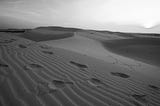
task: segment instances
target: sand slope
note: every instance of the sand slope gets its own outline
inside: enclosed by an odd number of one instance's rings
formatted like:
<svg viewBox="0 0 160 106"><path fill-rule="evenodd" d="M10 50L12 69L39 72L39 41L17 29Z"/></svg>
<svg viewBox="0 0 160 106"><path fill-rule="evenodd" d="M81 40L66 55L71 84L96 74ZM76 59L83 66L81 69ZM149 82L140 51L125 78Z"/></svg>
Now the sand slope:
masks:
<svg viewBox="0 0 160 106"><path fill-rule="evenodd" d="M115 64L96 58L71 51L62 49L56 47L52 48L45 45L41 43L37 43L33 41L9 35L4 33L0 33L0 98L0 105L17 106L22 106L26 105L33 106L62 106L60 105L67 106L114 106L160 106L160 87L158 79L153 77L144 74L143 72L135 71L130 71L117 63ZM153 74L159 74L154 71Z"/></svg>
<svg viewBox="0 0 160 106"><path fill-rule="evenodd" d="M113 37L109 37L113 35L107 35L106 37L96 33L92 32L93 33L88 32L84 32L80 31L82 32L75 32L73 37L57 40L45 41L41 42L41 43L54 47L62 48L68 50L69 50L85 55L104 61L110 64L114 64L121 67L125 68L125 70L132 71L137 71L149 76L159 79L160 70L159 67L148 64L141 61L126 57L126 55L120 55L110 52L105 48L109 46L106 42L110 43L111 41L115 41L115 45L117 40L117 39L125 40L129 40L125 38ZM106 45L104 46L103 42L104 43L105 41ZM113 46L109 49L114 49ZM128 45L126 41L126 44L125 42L123 43ZM118 48L118 44L117 42L117 46ZM111 42L110 46L112 44ZM152 58L154 56L153 54ZM159 60L158 57L157 60ZM146 56L145 54L144 56ZM154 54L154 51L153 52Z"/></svg>
<svg viewBox="0 0 160 106"><path fill-rule="evenodd" d="M130 39L116 40L104 41L103 44L104 47L112 51L120 54L126 56L139 60L140 60L147 63L155 65L160 66L160 39L158 38L133 38L135 39Z"/></svg>

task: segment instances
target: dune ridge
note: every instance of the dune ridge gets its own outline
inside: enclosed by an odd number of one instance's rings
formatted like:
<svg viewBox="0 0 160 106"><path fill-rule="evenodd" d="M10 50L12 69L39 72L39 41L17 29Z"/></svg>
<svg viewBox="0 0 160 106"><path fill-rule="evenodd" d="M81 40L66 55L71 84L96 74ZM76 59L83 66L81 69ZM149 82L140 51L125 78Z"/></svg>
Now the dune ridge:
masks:
<svg viewBox="0 0 160 106"><path fill-rule="evenodd" d="M94 106L92 105L99 106L148 106L159 106L160 104L159 97L160 99L160 86L146 79L153 80L142 74L137 72L127 71L123 68L117 65L107 63L107 62L96 59L92 57L81 54L71 51L58 48L51 47L47 48L44 44L36 42L22 38L3 34L0 34L0 40L3 41L5 39L9 40L13 38L17 39L12 42L1 42L0 45L0 84L0 102L2 105L15 106L21 106L26 105L33 106L39 106L43 105L50 106ZM125 78L118 74L113 75L112 73L116 73L118 72L128 76ZM139 76L137 77L137 73Z"/></svg>
<svg viewBox="0 0 160 106"><path fill-rule="evenodd" d="M35 29L28 30L23 33L18 35L19 36L24 38L29 39L36 41L43 41L46 40L44 41L49 40L56 40L70 37L74 36L73 33L74 32L63 30L65 31L55 30L51 30L43 28L42 29L37 28Z"/></svg>

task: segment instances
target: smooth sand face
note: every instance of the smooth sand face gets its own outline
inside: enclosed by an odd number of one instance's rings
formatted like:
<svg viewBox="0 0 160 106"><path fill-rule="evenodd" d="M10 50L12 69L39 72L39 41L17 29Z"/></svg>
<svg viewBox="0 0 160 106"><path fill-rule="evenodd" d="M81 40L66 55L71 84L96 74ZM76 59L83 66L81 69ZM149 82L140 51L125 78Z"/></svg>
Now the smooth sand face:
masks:
<svg viewBox="0 0 160 106"><path fill-rule="evenodd" d="M41 43L43 43L50 46L55 47L62 48L64 49L73 51L78 53L96 58L111 64L116 64L114 65L120 66L124 68L129 70L130 71L136 71L134 70L141 72L146 75L153 77L158 78L160 77L158 76L160 72L159 69L159 67L155 66L145 63L142 62L144 61L140 61L126 57L125 56L125 55L120 56L122 55L114 54L118 52L113 53L107 50L105 46L103 44L104 40L103 42L100 37L98 38L97 36L96 39L93 31L91 35L88 35L91 33L83 32L76 32L74 37L59 40L47 41ZM118 38L119 37L115 38L115 37L111 39L111 37L109 39L108 36L110 36L112 35L107 35L108 40L105 39L105 41L109 43L110 41L118 39ZM127 39L125 38L119 38L120 39ZM118 45L118 44L116 45L117 47ZM135 49L138 50L138 48ZM153 57L152 55L151 59ZM123 46L125 43L124 41L124 43ZM127 41L126 44L127 46ZM112 51L112 46L111 49ZM129 40L128 42L130 42ZM114 43L116 44L116 42ZM134 43L136 43L135 41ZM144 47L143 49L145 49ZM131 50L133 50L132 48ZM138 53L137 55L139 55ZM103 37L104 39L104 36ZM113 49L114 51L114 48ZM136 56L136 53L135 54Z"/></svg>
<svg viewBox="0 0 160 106"><path fill-rule="evenodd" d="M107 49L125 56L133 58L147 63L155 65L160 66L160 48L159 50L160 46L160 39L158 38L134 38L132 39L115 40L109 41L105 41L103 42L103 46Z"/></svg>
<svg viewBox="0 0 160 106"><path fill-rule="evenodd" d="M159 67L141 62L127 57L112 53L105 48L102 44L102 38L98 37L94 37L97 33L91 36L86 32L76 32L73 37L70 37L59 40L48 41L44 42L36 42L4 33L0 33L0 70L0 91L0 102L2 105L17 106L29 105L32 106L39 106L43 105L48 106L73 106L77 105L82 106L120 106L118 105L127 106L159 106L160 104L159 97L160 99L160 77L159 79L160 74Z"/></svg>

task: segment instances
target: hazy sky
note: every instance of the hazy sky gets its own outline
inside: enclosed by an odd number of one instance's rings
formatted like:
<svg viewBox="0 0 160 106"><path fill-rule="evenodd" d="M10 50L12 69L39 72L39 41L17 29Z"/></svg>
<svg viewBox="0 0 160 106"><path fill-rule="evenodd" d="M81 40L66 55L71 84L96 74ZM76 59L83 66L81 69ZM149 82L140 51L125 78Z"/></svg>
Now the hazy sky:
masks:
<svg viewBox="0 0 160 106"><path fill-rule="evenodd" d="M41 25L56 25L76 27L96 29L100 29L133 30L139 30L153 32L157 32L157 28L155 27L159 26L160 22L160 0L0 0L0 23L4 23L2 25L6 24L9 25L19 25L21 26L26 23L27 25L23 25L25 26L31 26L35 27ZM20 20L19 22L17 21ZM148 28L150 29L145 29Z"/></svg>

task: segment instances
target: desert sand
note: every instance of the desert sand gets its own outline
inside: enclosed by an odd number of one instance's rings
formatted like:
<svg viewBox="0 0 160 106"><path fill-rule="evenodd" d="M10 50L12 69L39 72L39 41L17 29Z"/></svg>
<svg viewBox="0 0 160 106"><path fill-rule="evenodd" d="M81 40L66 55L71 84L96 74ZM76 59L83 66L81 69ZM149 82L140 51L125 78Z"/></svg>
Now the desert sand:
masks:
<svg viewBox="0 0 160 106"><path fill-rule="evenodd" d="M160 69L159 64L160 62L158 52L159 54L159 47L158 38L153 42L149 39L146 41L140 41L133 37L118 36L118 34L107 34L103 32L71 29L63 30L48 28L47 29L42 27L20 34L16 36L12 33L0 33L0 105L17 106L23 106L27 105L32 106L160 106ZM148 46L152 51L148 51ZM147 56L148 52L152 54L148 55Z"/></svg>

